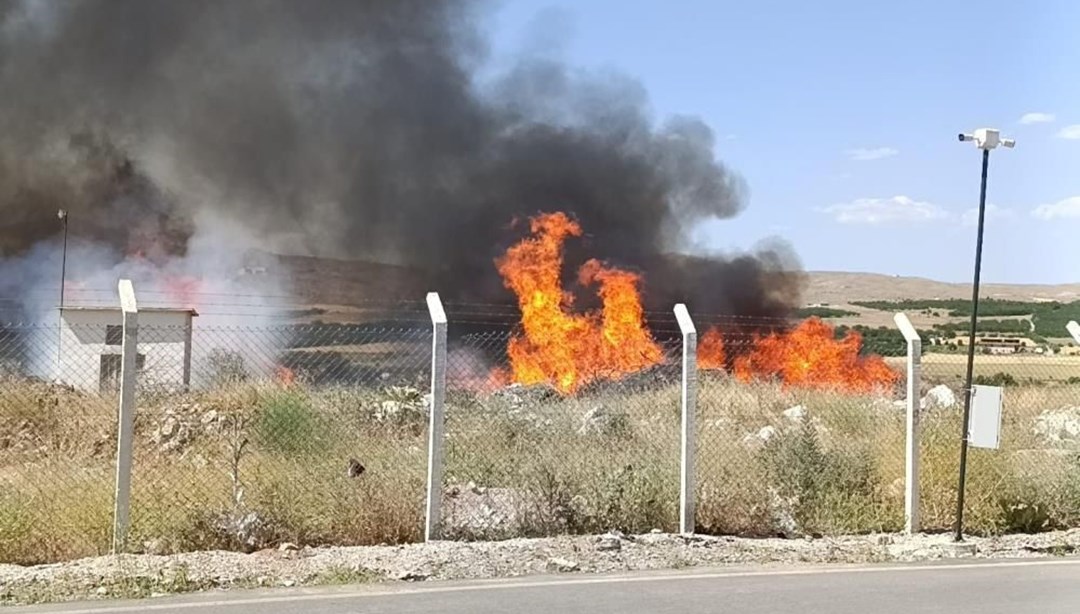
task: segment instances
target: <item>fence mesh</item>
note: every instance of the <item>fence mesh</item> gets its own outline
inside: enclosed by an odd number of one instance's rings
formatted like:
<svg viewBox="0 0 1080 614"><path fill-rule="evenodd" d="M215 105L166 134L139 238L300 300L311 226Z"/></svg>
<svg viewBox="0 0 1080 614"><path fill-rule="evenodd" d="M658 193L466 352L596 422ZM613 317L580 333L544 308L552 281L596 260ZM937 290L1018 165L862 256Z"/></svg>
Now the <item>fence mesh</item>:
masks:
<svg viewBox="0 0 1080 614"><path fill-rule="evenodd" d="M860 356L857 348L834 339L832 330L815 330L799 324L790 333L771 335L777 321L721 321L716 328L723 331L722 343L710 338L713 333L707 331L699 341L700 367L697 436L697 530L710 533L786 536L877 531L902 528L904 504L904 436L903 379L879 358ZM723 346L718 360L717 343Z"/></svg>
<svg viewBox="0 0 1080 614"><path fill-rule="evenodd" d="M34 563L107 552L111 539L115 467L117 393L101 379L103 356L87 349L81 341L105 340L106 326L87 325L69 327L62 332L59 326L4 326L0 341L0 561ZM64 373L66 377L57 381L56 373Z"/></svg>
<svg viewBox="0 0 1080 614"><path fill-rule="evenodd" d="M678 367L672 360L622 379L597 378L570 395L547 383L525 385L508 383L511 369L504 356L513 331L509 328L466 336L449 354L446 436L446 495L443 520L444 535L455 538L493 538L604 531L615 528L630 531L675 528L678 503ZM678 354L678 345L664 346L669 357Z"/></svg>
<svg viewBox="0 0 1080 614"><path fill-rule="evenodd" d="M286 541L313 544L398 543L422 539L432 336L430 322L414 321L386 325L166 326L146 317L140 324L129 550L159 552L212 548L251 550ZM470 315L451 308L442 529L445 537L466 539L677 528L679 469L681 336L670 314L647 314L660 355L645 369L593 372L571 391L547 383L519 384L507 351L519 330L513 313L491 311ZM833 533L896 530L904 525L904 343L883 337L860 348L845 345L842 337L793 322L734 320L698 316L697 531L748 535ZM28 564L105 553L111 545L121 334L118 315L84 324L7 326L0 333L0 561ZM979 533L1080 526L1080 357L1029 351L1001 354L979 349L975 383L1005 386L1000 449L971 449L967 493L967 529ZM962 349L925 347L920 395L922 516L925 529L947 529L954 519L965 355ZM769 332L786 330L782 343Z"/></svg>
<svg viewBox="0 0 1080 614"><path fill-rule="evenodd" d="M1029 352L998 354L980 348L974 363L974 384L1004 386L999 447L995 449L969 448L964 526L972 532L1032 531L1080 526L1080 357ZM924 525L930 528L950 528L954 520L966 356L962 348L950 353L932 352L923 355L923 412L921 450L923 464L920 472Z"/></svg>
<svg viewBox="0 0 1080 614"><path fill-rule="evenodd" d="M185 383L182 337L175 328L139 328L140 347L170 346L145 362L146 379L159 385L140 388L132 500L132 543L152 551L221 548L251 550L282 542L356 544L410 541L420 538L426 467L426 420L431 338L430 327L321 326L250 329L199 328L192 334L190 381Z"/></svg>

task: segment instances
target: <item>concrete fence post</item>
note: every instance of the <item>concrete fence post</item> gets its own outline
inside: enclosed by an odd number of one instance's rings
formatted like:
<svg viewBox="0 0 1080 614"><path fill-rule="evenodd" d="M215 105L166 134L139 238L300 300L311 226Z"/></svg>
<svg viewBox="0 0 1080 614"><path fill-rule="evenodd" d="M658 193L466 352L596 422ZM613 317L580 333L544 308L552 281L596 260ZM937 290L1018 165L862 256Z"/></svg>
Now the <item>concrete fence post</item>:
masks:
<svg viewBox="0 0 1080 614"><path fill-rule="evenodd" d="M896 313L894 319L907 344L906 401L906 439L905 462L905 533L910 534L921 532L920 515L919 466L920 445L919 422L921 406L920 388L921 384L921 339L905 313Z"/></svg>
<svg viewBox="0 0 1080 614"><path fill-rule="evenodd" d="M131 481L133 432L135 412L135 396L137 380L137 357L138 311L133 287L130 280L120 280L118 286L122 318L122 327L120 387L118 419L118 435L114 511L113 544L113 553L125 551L130 514L130 489Z"/></svg>
<svg viewBox="0 0 1080 614"><path fill-rule="evenodd" d="M673 308L682 336L681 416L680 508L679 532L683 534L692 534L695 530L695 504L696 488L695 469L696 435L695 424L697 400L697 335L695 327L685 304L678 304Z"/></svg>
<svg viewBox="0 0 1080 614"><path fill-rule="evenodd" d="M444 409L446 386L447 360L447 318L439 294L432 292L426 296L428 310L433 328L433 334L431 364L431 388L430 393L428 458L425 541L440 539L441 517L441 508L443 492L444 432Z"/></svg>
<svg viewBox="0 0 1080 614"><path fill-rule="evenodd" d="M1071 336L1076 343L1080 346L1080 324L1076 321L1070 321L1066 327Z"/></svg>

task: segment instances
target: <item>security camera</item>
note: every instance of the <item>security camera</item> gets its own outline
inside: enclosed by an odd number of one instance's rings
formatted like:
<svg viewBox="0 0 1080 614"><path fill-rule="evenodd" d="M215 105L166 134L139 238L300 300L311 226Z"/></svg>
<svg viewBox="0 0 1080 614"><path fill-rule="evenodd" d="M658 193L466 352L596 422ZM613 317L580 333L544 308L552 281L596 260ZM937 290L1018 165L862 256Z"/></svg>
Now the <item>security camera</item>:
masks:
<svg viewBox="0 0 1080 614"><path fill-rule="evenodd" d="M999 130L991 128L981 128L970 134L960 133L958 136L959 141L963 142L968 141L974 141L977 148L987 151L993 150L1000 145L1009 148L1015 147L1015 140L1002 138Z"/></svg>

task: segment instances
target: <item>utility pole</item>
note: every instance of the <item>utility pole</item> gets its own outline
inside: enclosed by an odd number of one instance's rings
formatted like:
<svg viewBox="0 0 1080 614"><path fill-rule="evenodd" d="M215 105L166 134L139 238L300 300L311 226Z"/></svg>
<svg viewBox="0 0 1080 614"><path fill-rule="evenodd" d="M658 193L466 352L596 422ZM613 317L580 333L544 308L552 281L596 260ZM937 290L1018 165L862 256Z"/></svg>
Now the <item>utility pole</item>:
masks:
<svg viewBox="0 0 1080 614"><path fill-rule="evenodd" d="M966 473L972 392L973 370L975 351L983 242L989 157L990 151L1001 145L1010 148L1015 147L1015 139L1001 139L998 129L977 129L974 134L959 134L960 142L974 141L977 147L982 150L981 178L972 297L972 301L964 393L964 403L961 438L956 516L954 531L954 541L959 542L963 541L963 520L965 500Z"/></svg>

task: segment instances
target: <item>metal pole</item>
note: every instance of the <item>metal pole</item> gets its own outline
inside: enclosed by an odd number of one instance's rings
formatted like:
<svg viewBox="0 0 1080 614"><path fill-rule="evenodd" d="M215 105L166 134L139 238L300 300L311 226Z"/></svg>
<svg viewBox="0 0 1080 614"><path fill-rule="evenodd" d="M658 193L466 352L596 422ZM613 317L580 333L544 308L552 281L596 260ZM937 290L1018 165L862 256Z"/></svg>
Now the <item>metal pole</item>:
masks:
<svg viewBox="0 0 1080 614"><path fill-rule="evenodd" d="M60 210L58 214L62 222L63 228L63 236L62 259L61 278L59 304L58 324L57 379L61 374L62 355L63 319L64 300L66 280L66 256L68 240L68 216L66 210Z"/></svg>
<svg viewBox="0 0 1080 614"><path fill-rule="evenodd" d="M956 517L954 532L954 541L959 542L963 541L963 521L965 494L966 471L973 371L977 322L985 212L989 150L983 149L979 209L972 300L972 310L970 322L968 352L964 392L964 403L962 427Z"/></svg>

